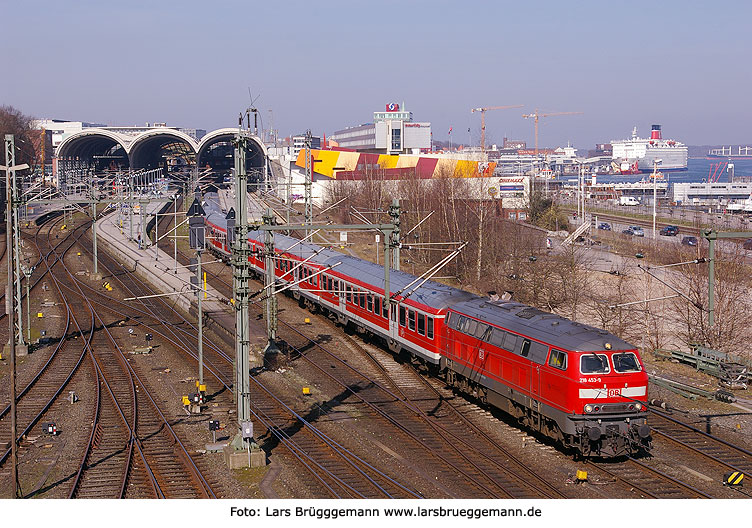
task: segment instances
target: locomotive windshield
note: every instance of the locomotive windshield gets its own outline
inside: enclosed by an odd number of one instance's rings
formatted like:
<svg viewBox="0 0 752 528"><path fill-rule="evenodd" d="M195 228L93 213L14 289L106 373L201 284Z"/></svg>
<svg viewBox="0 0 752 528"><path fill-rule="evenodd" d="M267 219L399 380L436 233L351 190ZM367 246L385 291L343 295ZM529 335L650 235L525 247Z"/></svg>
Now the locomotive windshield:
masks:
<svg viewBox="0 0 752 528"><path fill-rule="evenodd" d="M631 352L627 352L625 353L617 353L613 354L612 359L615 371L620 373L625 372L638 372L642 370L635 354Z"/></svg>
<svg viewBox="0 0 752 528"><path fill-rule="evenodd" d="M605 354L597 354L594 353L590 354L581 355L580 362L580 369L582 374L599 373L608 373L610 370L608 359Z"/></svg>

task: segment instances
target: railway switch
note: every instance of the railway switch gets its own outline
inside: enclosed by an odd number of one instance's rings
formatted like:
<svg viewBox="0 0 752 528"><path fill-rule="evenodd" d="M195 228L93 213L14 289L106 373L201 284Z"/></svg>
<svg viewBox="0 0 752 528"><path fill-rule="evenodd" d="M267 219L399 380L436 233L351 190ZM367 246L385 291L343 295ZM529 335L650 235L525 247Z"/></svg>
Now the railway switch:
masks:
<svg viewBox="0 0 752 528"><path fill-rule="evenodd" d="M742 486L743 484L744 473L738 471L735 471L724 474L724 485L731 486Z"/></svg>

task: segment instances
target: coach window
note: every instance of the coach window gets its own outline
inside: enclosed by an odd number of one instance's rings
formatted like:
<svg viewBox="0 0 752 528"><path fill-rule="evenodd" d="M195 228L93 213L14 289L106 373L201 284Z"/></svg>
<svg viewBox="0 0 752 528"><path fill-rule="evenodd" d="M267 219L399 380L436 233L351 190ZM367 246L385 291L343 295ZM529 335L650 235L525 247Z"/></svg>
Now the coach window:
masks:
<svg viewBox="0 0 752 528"><path fill-rule="evenodd" d="M359 294L359 305L361 308L365 308L366 304L366 295L365 293L361 291Z"/></svg>
<svg viewBox="0 0 752 528"><path fill-rule="evenodd" d="M404 306L399 306L399 325L403 327L406 326L406 310Z"/></svg>
<svg viewBox="0 0 752 528"><path fill-rule="evenodd" d="M387 301L382 300L382 316L386 319L388 319L389 315L388 314L388 304L385 302Z"/></svg>
<svg viewBox="0 0 752 528"><path fill-rule="evenodd" d="M566 370L567 366L567 356L565 352L556 349L552 349L550 355L548 364L553 367L562 370Z"/></svg>
<svg viewBox="0 0 752 528"><path fill-rule="evenodd" d="M418 312L417 317L417 331L419 335L421 335L425 336L425 315Z"/></svg>
<svg viewBox="0 0 752 528"><path fill-rule="evenodd" d="M374 312L375 314L380 316L382 312L381 307L381 299L379 296L375 296L374 299Z"/></svg>
<svg viewBox="0 0 752 528"><path fill-rule="evenodd" d="M373 312L373 296L370 294L368 294L367 297L367 309L369 312Z"/></svg>
<svg viewBox="0 0 752 528"><path fill-rule="evenodd" d="M433 340L434 338L434 320L431 316L427 316L427 335L428 339Z"/></svg>
<svg viewBox="0 0 752 528"><path fill-rule="evenodd" d="M415 331L416 317L416 313L414 310L410 309L408 311L408 327L410 330Z"/></svg>
<svg viewBox="0 0 752 528"><path fill-rule="evenodd" d="M346 294L347 302L352 303L352 290L351 286L347 285L346 288Z"/></svg>

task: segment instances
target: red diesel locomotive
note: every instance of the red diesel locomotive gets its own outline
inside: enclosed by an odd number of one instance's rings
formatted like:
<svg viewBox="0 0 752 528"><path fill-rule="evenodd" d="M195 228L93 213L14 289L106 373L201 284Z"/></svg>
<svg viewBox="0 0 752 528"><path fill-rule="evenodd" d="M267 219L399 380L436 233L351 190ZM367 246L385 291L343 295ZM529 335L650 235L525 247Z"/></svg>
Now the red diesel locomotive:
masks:
<svg viewBox="0 0 752 528"><path fill-rule="evenodd" d="M417 277L393 269L390 274L392 309L388 312L384 302L384 271L382 266L279 234L275 234L275 275L279 284L300 283L287 290L302 303L317 307L343 324L352 324L360 331L378 335L395 354L403 351L424 362L455 389L512 415L529 428L554 439L584 456L617 456L649 450L651 445L650 429L647 423L647 376L636 347L609 333L520 303L491 300L429 280L416 289ZM205 204L211 248L221 256L229 257L225 215L212 196L207 195ZM252 267L259 276L263 273L264 263L259 251L263 246L263 234L253 230L249 234ZM336 263L337 267L317 275L313 274ZM292 269L307 258L306 263Z"/></svg>

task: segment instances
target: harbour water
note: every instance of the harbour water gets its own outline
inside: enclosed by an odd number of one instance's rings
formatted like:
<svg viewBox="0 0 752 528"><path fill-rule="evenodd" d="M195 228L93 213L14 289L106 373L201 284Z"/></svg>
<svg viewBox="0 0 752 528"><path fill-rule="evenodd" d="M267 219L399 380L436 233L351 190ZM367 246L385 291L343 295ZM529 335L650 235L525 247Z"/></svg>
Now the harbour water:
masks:
<svg viewBox="0 0 752 528"><path fill-rule="evenodd" d="M720 162L725 164L728 160L719 159L693 158L689 158L687 162L687 171L674 171L667 173L669 183L699 183L708 181L708 177L712 174L715 167ZM638 174L634 175L598 175L598 181L605 183L628 182L636 182L649 176L645 174ZM743 178L743 177L752 178L752 160L733 160L736 179ZM717 181L720 183L724 183L728 182L728 173L724 167Z"/></svg>

